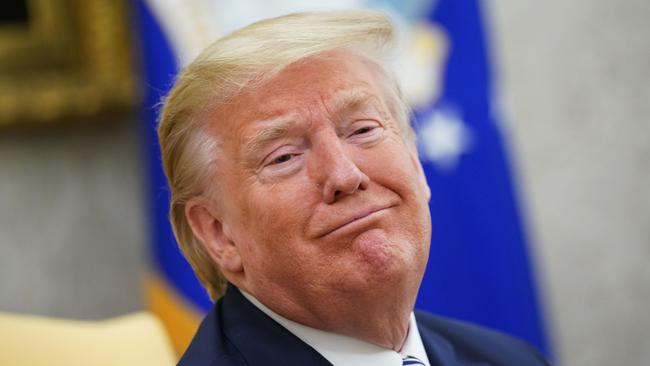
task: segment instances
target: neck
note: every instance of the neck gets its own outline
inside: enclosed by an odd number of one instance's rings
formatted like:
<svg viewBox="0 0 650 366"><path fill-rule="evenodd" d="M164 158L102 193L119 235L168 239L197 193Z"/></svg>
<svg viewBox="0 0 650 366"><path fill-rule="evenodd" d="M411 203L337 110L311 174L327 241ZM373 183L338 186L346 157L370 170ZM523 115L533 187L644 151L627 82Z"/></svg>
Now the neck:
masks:
<svg viewBox="0 0 650 366"><path fill-rule="evenodd" d="M416 296L395 296L395 292L392 296L372 297L364 298L359 296L351 297L319 297L320 302L304 301L311 305L316 304L320 306L307 306L303 303L298 303L287 296L280 296L280 292L275 292L272 298L260 297L246 289L245 290L259 302L272 311L285 318L295 322L309 327L352 337L381 347L399 352L402 348L409 331L409 320Z"/></svg>
<svg viewBox="0 0 650 366"><path fill-rule="evenodd" d="M408 333L409 319L413 307L401 306L390 309L371 309L366 307L363 314L354 313L349 315L347 321L341 322L335 331L354 337L387 349L391 349L398 352L402 349Z"/></svg>

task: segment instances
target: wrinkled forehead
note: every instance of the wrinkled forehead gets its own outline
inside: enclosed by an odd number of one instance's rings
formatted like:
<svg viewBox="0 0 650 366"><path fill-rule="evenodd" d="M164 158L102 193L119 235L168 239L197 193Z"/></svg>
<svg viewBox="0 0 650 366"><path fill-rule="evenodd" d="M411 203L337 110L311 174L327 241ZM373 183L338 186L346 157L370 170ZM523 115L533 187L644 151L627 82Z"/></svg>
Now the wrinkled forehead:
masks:
<svg viewBox="0 0 650 366"><path fill-rule="evenodd" d="M254 121L271 119L293 114L303 114L323 106L332 110L355 104L368 103L384 104L383 84L378 81L377 74L369 61L357 55L337 51L302 59L288 66L277 75L261 85L246 89L215 109L213 131L222 138L228 139Z"/></svg>

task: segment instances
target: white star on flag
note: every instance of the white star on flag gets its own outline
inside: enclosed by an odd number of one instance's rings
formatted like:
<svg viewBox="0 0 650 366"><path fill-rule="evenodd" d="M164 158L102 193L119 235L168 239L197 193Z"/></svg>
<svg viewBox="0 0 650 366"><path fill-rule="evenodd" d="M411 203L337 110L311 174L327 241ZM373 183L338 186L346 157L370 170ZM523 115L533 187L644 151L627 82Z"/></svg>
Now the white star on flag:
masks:
<svg viewBox="0 0 650 366"><path fill-rule="evenodd" d="M461 154L468 152L472 144L472 135L470 130L463 122L458 113L450 109L441 109L432 113L423 123L418 132L419 145L423 160L427 160L433 163L440 169L446 171L452 170L456 167Z"/></svg>

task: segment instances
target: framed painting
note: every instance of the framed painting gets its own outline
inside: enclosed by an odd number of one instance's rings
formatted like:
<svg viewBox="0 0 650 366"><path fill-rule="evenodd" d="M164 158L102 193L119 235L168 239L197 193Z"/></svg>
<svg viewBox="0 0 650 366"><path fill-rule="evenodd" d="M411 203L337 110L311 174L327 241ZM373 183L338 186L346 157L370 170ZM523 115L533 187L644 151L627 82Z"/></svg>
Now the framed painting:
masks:
<svg viewBox="0 0 650 366"><path fill-rule="evenodd" d="M113 111L131 109L139 100L132 59L129 8L124 0L4 0L0 8L0 127L19 124L54 123L64 120L78 119L91 120L95 116Z"/></svg>

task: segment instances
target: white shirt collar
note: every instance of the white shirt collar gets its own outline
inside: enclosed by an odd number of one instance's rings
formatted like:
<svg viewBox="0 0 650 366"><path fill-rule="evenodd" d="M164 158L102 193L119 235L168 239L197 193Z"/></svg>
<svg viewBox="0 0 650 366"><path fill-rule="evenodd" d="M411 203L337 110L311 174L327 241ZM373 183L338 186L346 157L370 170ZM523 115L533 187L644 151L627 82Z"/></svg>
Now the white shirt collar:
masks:
<svg viewBox="0 0 650 366"><path fill-rule="evenodd" d="M386 366L402 366L402 358L408 356L415 356L427 366L430 366L415 320L415 316L412 312L409 321L409 331L403 347L400 353L389 349L382 348L373 344L343 335L324 331L306 326L287 319L272 311L247 292L240 290L244 297L266 314L314 349L335 366L354 366L363 365Z"/></svg>

